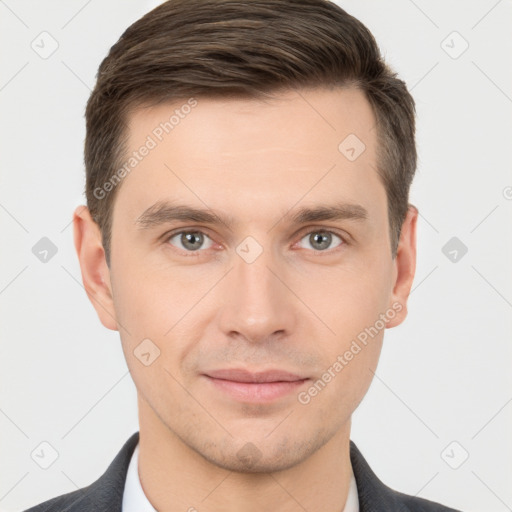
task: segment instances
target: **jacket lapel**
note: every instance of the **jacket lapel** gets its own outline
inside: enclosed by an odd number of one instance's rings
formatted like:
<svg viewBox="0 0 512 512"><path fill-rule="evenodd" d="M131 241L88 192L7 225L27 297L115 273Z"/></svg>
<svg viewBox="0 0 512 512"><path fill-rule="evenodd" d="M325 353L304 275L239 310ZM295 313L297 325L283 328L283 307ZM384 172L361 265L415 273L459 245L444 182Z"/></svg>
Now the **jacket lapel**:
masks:
<svg viewBox="0 0 512 512"><path fill-rule="evenodd" d="M139 440L139 432L136 432L128 439L102 476L90 485L82 490L79 497L64 510L75 512L89 512L92 510L99 512L122 512L122 500L128 467L134 450Z"/></svg>
<svg viewBox="0 0 512 512"><path fill-rule="evenodd" d="M381 482L372 470L353 441L351 439L350 444L350 455L353 471L357 486L360 512L405 512L409 510L397 497L398 493L394 491Z"/></svg>

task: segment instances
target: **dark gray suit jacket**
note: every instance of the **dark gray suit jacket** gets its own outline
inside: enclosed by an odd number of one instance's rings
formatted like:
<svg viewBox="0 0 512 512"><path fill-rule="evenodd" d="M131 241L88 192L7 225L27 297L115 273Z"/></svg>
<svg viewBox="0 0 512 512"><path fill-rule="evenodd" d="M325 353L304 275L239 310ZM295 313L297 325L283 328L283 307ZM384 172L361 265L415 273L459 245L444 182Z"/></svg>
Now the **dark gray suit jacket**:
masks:
<svg viewBox="0 0 512 512"><path fill-rule="evenodd" d="M53 498L29 509L24 512L121 512L124 488L127 471L130 460L139 438L139 433L135 432L127 441L101 477L87 487ZM403 494L393 490L383 484L373 472L354 443L350 440L350 456L358 491L360 512L459 512L455 510L427 500Z"/></svg>

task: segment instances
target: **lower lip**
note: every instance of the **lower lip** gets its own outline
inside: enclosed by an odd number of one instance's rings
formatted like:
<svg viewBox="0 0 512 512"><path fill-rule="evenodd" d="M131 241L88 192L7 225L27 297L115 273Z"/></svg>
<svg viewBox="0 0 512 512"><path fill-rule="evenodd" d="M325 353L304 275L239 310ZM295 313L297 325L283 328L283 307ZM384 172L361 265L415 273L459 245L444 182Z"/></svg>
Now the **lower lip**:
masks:
<svg viewBox="0 0 512 512"><path fill-rule="evenodd" d="M256 402L260 403L269 402L286 396L297 391L308 379L296 381L284 381L260 383L252 383L231 381L222 379L218 379L206 376L209 381L218 389L228 394L233 398L239 401L248 402Z"/></svg>

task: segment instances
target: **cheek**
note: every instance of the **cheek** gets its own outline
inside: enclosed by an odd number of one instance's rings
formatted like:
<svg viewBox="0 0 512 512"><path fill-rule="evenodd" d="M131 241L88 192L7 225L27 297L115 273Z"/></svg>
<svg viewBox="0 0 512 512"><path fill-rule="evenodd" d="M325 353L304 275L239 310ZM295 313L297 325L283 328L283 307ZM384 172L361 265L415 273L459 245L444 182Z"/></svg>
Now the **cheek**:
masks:
<svg viewBox="0 0 512 512"><path fill-rule="evenodd" d="M192 266L181 268L171 265L151 264L143 259L133 258L115 262L116 271L112 276L114 295L114 302L118 319L126 325L127 329L147 336L151 333L159 338L169 331L201 298L208 291L214 276L208 275L201 276L201 271Z"/></svg>
<svg viewBox="0 0 512 512"><path fill-rule="evenodd" d="M386 325L385 320L394 317L394 310L389 314L389 299L391 292L391 272L386 261L375 261L371 266L362 259L361 264L334 272L330 271L329 285L322 293L310 286L304 286L302 292L306 302L312 306L322 320L329 328L329 332L321 327L325 334L321 347L317 349L325 372L318 376L320 380L311 392L322 396L315 400L320 411L322 404L339 410L339 414L355 409L368 389L378 362Z"/></svg>
<svg viewBox="0 0 512 512"><path fill-rule="evenodd" d="M180 367L201 337L201 320L196 317L202 305L201 300L219 277L210 275L202 275L191 267L178 269L169 267L163 269L153 267L149 272L144 266L122 261L112 276L115 307L124 354L135 381L140 380L141 389L155 381L173 383L170 373L180 380ZM161 384L153 392L156 397ZM155 360L148 365L143 364Z"/></svg>
<svg viewBox="0 0 512 512"><path fill-rule="evenodd" d="M318 274L306 282L297 283L298 294L318 315L329 329L328 335L338 342L338 348L342 348L345 343L354 338L367 327L373 326L388 307L392 290L391 281L391 270L384 267L382 263L371 266L324 271L325 275ZM314 282L318 283L325 282L326 286L312 286Z"/></svg>
<svg viewBox="0 0 512 512"><path fill-rule="evenodd" d="M338 350L334 350L326 361L323 373L318 376L305 391L298 396L298 402L312 414L317 416L321 424L331 424L334 418L339 422L345 422L357 407L367 392L376 369L382 345L382 331L372 338L369 334L364 342L357 338L340 341L337 346Z"/></svg>

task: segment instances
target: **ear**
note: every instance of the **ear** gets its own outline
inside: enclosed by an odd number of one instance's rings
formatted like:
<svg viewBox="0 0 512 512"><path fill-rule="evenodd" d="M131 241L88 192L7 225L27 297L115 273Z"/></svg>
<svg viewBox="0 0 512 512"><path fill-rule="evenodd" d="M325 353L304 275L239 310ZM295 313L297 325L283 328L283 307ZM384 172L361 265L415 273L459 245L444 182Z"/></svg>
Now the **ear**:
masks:
<svg viewBox="0 0 512 512"><path fill-rule="evenodd" d="M407 302L411 289L415 273L416 265L416 227L418 214L418 210L414 205L409 205L405 220L402 225L400 238L394 263L394 272L395 277L394 286L390 301L390 307L397 312L394 318L387 321L387 328L395 327L403 322L407 315Z"/></svg>
<svg viewBox="0 0 512 512"><path fill-rule="evenodd" d="M80 205L75 210L73 215L74 243L80 264L83 284L88 297L96 311L102 324L109 329L118 331L110 277L110 271L107 265L104 250L101 239L101 232L97 223L93 220L88 208L84 205Z"/></svg>

